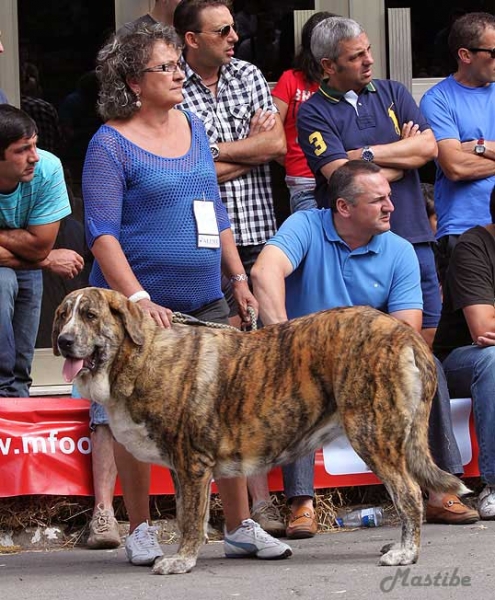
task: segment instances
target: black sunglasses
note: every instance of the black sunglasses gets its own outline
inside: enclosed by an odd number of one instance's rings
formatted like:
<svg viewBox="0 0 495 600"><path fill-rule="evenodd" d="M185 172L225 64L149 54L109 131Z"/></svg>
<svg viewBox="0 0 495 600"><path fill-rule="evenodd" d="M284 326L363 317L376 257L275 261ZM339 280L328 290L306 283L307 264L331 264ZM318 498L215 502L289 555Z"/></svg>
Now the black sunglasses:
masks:
<svg viewBox="0 0 495 600"><path fill-rule="evenodd" d="M235 32L237 31L236 24L234 23L232 24L225 25L220 28L220 29L212 31L194 31L194 33L200 34L204 34L217 35L223 38L225 38L229 35L231 31Z"/></svg>
<svg viewBox="0 0 495 600"><path fill-rule="evenodd" d="M486 48L469 48L467 49L471 52L477 53L478 52L485 52L489 53L492 59L495 59L495 48L490 49Z"/></svg>

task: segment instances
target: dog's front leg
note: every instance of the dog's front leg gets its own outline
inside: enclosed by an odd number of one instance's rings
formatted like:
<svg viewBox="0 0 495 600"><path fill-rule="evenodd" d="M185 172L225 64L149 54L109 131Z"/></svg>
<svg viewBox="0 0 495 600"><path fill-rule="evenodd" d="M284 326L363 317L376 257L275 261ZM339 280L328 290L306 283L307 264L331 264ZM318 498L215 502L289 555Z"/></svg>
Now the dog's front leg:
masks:
<svg viewBox="0 0 495 600"><path fill-rule="evenodd" d="M189 572L196 564L199 549L205 540L205 532L209 513L210 487L212 476L211 470L205 470L202 474L194 476L190 473L171 471L172 477L174 482L176 498L176 510L178 523L181 534L181 540L177 554L170 557L163 557L155 561L152 571L156 574L176 574Z"/></svg>

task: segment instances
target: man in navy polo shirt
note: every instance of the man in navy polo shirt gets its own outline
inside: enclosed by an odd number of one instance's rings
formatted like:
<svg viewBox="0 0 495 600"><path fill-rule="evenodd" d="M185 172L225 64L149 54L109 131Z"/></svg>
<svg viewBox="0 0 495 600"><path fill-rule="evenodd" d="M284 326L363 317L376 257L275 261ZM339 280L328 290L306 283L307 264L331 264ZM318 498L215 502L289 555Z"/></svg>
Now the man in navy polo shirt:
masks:
<svg viewBox="0 0 495 600"><path fill-rule="evenodd" d="M441 302L432 245L434 238L427 216L417 169L436 156L437 148L434 136L411 95L403 85L393 81L372 79L373 60L367 35L357 22L343 17L330 17L319 24L312 33L311 50L323 69L323 81L317 93L301 106L297 119L298 139L316 179L316 199L320 207L327 207L326 183L334 170L351 159L362 159L376 163L390 183L395 210L391 217L391 230L412 243L417 254L421 270L421 284L424 302L422 332L426 340L431 344L441 311Z"/></svg>

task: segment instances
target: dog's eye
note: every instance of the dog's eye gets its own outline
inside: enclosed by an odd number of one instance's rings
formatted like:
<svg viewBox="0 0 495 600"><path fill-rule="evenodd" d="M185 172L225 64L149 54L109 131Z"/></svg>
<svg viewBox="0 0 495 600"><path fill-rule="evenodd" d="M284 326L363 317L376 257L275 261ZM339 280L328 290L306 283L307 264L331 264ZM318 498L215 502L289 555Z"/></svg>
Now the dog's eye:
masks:
<svg viewBox="0 0 495 600"><path fill-rule="evenodd" d="M86 314L87 319L89 320L93 320L97 318L97 314L89 310L88 310Z"/></svg>

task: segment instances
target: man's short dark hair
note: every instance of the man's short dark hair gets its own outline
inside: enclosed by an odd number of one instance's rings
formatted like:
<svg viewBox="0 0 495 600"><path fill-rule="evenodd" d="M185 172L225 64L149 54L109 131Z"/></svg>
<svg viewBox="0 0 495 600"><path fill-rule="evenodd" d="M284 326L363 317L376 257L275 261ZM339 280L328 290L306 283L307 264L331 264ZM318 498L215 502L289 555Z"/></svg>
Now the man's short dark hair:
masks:
<svg viewBox="0 0 495 600"><path fill-rule="evenodd" d="M494 186L491 193L490 200L490 211L492 223L495 224L495 186Z"/></svg>
<svg viewBox="0 0 495 600"><path fill-rule="evenodd" d="M0 160L5 160L5 150L13 143L24 138L31 138L38 133L37 127L35 121L25 112L13 106L6 104L0 104Z"/></svg>
<svg viewBox="0 0 495 600"><path fill-rule="evenodd" d="M362 160L350 160L335 170L332 174L328 181L328 192L329 206L335 213L336 209L337 198L342 198L351 204L355 204L357 198L363 191L361 185L355 181L359 175L371 175L380 172L380 167L373 163Z"/></svg>
<svg viewBox="0 0 495 600"><path fill-rule="evenodd" d="M459 60L458 51L461 48L475 48L479 47L481 38L487 27L495 28L495 16L489 13L483 12L472 12L464 15L455 20L451 27L448 39L448 43L449 51L456 60Z"/></svg>
<svg viewBox="0 0 495 600"><path fill-rule="evenodd" d="M232 4L230 0L181 0L174 11L173 25L179 35L184 39L185 34L189 31L198 32L201 27L201 12L205 9L210 7L225 6L232 12Z"/></svg>

